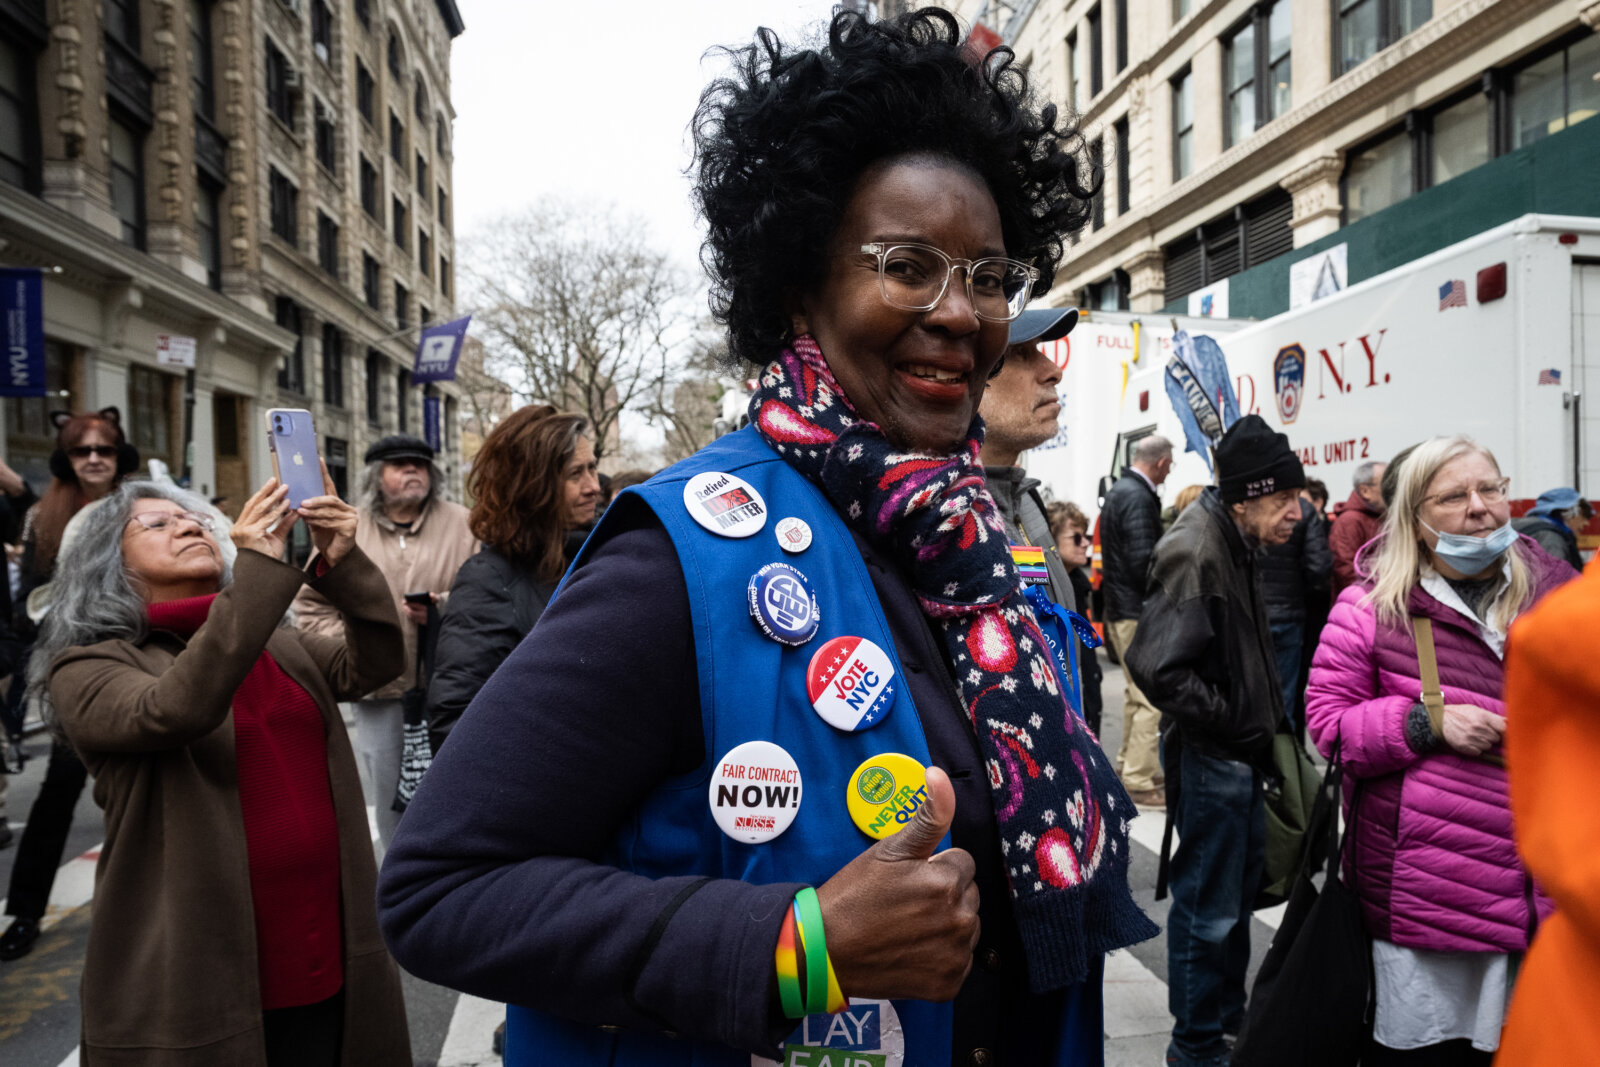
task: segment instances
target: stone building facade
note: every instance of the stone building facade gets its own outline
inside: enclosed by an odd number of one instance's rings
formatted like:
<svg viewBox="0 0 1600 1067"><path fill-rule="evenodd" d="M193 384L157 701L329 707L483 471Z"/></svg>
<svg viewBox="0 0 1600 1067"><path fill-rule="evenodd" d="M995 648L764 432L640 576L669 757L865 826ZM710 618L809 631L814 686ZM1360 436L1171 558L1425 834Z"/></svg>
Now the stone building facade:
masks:
<svg viewBox="0 0 1600 1067"><path fill-rule="evenodd" d="M52 446L47 411L119 408L130 437L146 457L161 459L205 495L229 497L231 511L271 472L263 413L272 406L309 409L340 488L353 491L366 445L396 429L422 434L424 395L438 396L447 476L459 492L458 394L452 383L421 390L407 381L421 321L447 321L455 309L449 48L464 28L455 0L0 0L0 265L43 268L49 397L3 402L6 458L39 484ZM196 339L193 375L158 358L161 335Z"/></svg>
<svg viewBox="0 0 1600 1067"><path fill-rule="evenodd" d="M1559 136L1600 111L1600 4L1592 0L953 0L944 6L1000 35L1032 73L1042 94L1079 114L1088 150L1101 164L1104 184L1047 302L1134 311L1181 310L1192 293L1312 244L1462 175ZM1285 309L1267 300L1249 313L1259 315ZM1583 128L1587 137L1600 138L1600 122ZM1494 194L1474 187L1477 202Z"/></svg>

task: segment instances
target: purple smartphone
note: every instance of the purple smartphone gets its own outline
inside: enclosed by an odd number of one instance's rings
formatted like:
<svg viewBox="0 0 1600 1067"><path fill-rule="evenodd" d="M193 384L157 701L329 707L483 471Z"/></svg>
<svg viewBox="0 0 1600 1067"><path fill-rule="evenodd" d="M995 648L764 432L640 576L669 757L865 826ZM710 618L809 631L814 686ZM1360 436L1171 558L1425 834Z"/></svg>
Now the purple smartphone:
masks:
<svg viewBox="0 0 1600 1067"><path fill-rule="evenodd" d="M275 476L289 488L288 504L291 509L298 509L305 499L325 495L312 415L307 410L274 408L266 412L269 448L271 452Z"/></svg>

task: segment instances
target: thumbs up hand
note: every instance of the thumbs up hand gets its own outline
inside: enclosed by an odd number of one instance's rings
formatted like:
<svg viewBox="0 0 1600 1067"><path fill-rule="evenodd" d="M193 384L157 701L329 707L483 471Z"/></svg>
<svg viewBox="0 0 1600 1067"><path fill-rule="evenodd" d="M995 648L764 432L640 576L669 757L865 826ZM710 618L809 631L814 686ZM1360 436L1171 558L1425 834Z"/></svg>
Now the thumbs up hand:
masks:
<svg viewBox="0 0 1600 1067"><path fill-rule="evenodd" d="M841 989L849 996L947 1001L955 997L971 967L980 932L974 859L962 848L935 852L954 818L956 800L952 784L944 771L930 766L926 775L927 799L901 832L875 843L818 889L828 948Z"/></svg>

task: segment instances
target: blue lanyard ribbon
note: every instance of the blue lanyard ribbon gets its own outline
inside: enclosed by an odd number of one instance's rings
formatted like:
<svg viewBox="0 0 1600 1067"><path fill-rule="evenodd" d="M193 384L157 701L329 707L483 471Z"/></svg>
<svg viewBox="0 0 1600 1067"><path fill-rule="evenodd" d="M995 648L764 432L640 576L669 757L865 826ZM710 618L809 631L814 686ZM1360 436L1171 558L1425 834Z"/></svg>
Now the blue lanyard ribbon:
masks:
<svg viewBox="0 0 1600 1067"><path fill-rule="evenodd" d="M1066 684L1073 712L1083 721L1084 717L1077 648L1080 642L1089 649L1096 649L1103 643L1088 620L1076 612L1065 609L1051 600L1042 586L1030 585L1025 588L1024 594L1030 602L1057 663L1059 675Z"/></svg>

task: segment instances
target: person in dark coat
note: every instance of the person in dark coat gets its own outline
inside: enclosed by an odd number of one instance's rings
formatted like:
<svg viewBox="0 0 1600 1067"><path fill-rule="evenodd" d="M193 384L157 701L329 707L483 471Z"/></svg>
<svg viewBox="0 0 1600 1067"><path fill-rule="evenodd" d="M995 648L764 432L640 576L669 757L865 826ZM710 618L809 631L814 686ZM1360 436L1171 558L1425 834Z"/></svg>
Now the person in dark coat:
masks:
<svg viewBox="0 0 1600 1067"><path fill-rule="evenodd" d="M481 686L537 622L578 545L570 545L569 533L594 520L600 496L594 451L586 418L545 405L527 405L503 419L487 437L473 464L467 483L474 502L468 524L485 548L461 565L441 619L426 709L431 745L436 752Z"/></svg>
<svg viewBox="0 0 1600 1067"><path fill-rule="evenodd" d="M1329 534L1329 540L1334 562L1331 591L1334 597L1344 588L1359 581L1361 577L1357 564L1357 554L1379 533L1387 507L1382 491L1382 484L1388 465L1382 461L1367 461L1357 467L1353 476L1353 488L1350 497L1335 510Z"/></svg>
<svg viewBox="0 0 1600 1067"><path fill-rule="evenodd" d="M1107 494L1099 520L1103 567L1102 588L1104 599L1106 636L1120 661L1135 638L1145 601L1147 574L1152 553L1163 533L1158 487L1165 481L1173 462L1173 445L1166 439L1152 434L1135 444L1132 461ZM1125 670L1124 726L1117 764L1122 781L1138 806L1164 808L1163 776L1157 753L1160 712Z"/></svg>
<svg viewBox="0 0 1600 1067"><path fill-rule="evenodd" d="M1260 548L1289 541L1301 516L1299 493L1305 474L1285 435L1273 432L1259 416L1247 415L1231 427L1214 450L1219 487L1206 489L1155 548L1146 613L1124 665L1163 710L1169 792L1179 843L1170 864L1171 908L1168 927L1169 1007L1176 1020L1165 1062L1172 1067L1222 1067L1228 1060L1226 1035L1237 1035L1243 1022L1251 915L1265 858L1264 771L1271 771L1271 740L1284 724L1275 658L1257 572Z"/></svg>
<svg viewBox="0 0 1600 1067"><path fill-rule="evenodd" d="M1584 563L1573 527L1592 514L1592 510L1574 488L1560 487L1543 492L1528 513L1513 522L1515 530L1530 537L1552 557L1569 563L1575 570L1583 571Z"/></svg>
<svg viewBox="0 0 1600 1067"><path fill-rule="evenodd" d="M1262 592L1267 609L1286 715L1298 730L1303 691L1303 662L1310 600L1327 589L1333 565L1326 525L1310 502L1302 499L1300 503L1300 518L1290 539L1285 543L1266 547L1260 561Z"/></svg>

